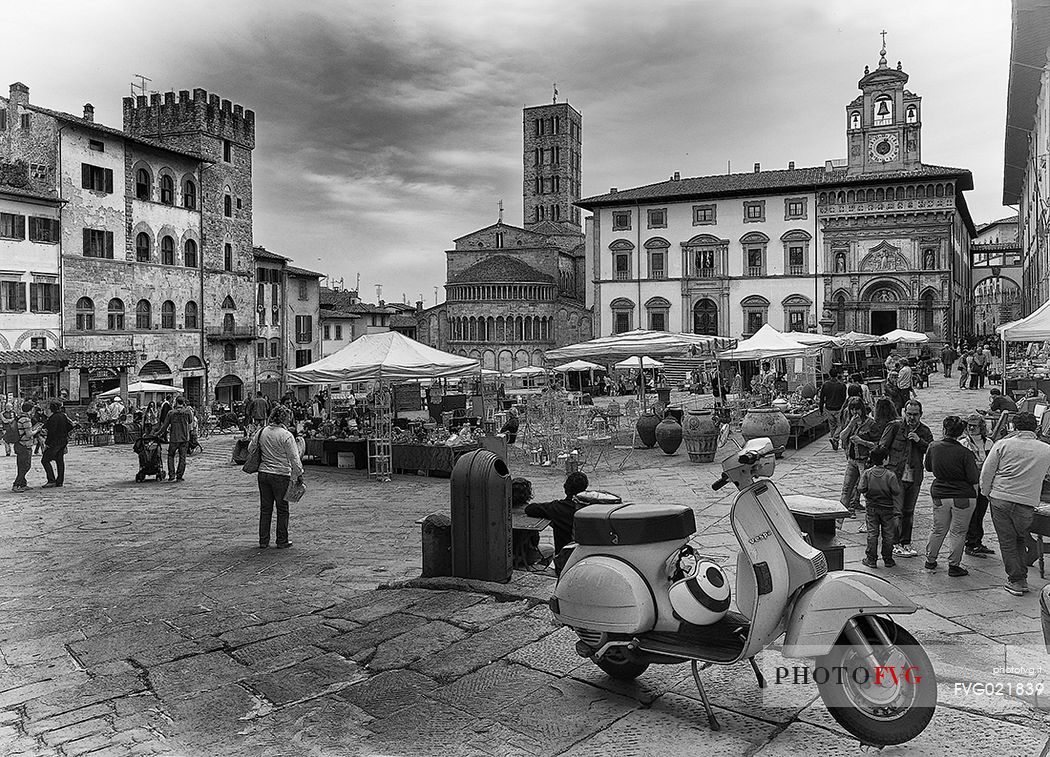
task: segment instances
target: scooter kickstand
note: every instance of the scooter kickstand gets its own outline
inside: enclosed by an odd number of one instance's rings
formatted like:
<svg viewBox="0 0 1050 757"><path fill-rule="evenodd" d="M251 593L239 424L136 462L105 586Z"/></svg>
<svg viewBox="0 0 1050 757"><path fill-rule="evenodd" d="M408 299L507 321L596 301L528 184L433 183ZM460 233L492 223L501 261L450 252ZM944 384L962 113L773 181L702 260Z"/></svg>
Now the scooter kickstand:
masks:
<svg viewBox="0 0 1050 757"><path fill-rule="evenodd" d="M755 658L751 657L749 661L756 676L758 687L763 690L766 686L766 683L763 675L757 665Z"/></svg>
<svg viewBox="0 0 1050 757"><path fill-rule="evenodd" d="M720 731L721 727L712 709L700 676L696 660L691 660L691 664L692 674L703 704L707 713L711 730L716 731Z"/></svg>

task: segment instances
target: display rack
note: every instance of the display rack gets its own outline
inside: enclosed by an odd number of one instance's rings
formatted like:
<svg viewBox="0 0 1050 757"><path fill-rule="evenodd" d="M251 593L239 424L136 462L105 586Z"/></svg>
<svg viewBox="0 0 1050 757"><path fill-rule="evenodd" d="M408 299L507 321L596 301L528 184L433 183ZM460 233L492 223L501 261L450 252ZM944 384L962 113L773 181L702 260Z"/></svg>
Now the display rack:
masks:
<svg viewBox="0 0 1050 757"><path fill-rule="evenodd" d="M368 469L370 478L380 481L390 481L392 473L392 397L390 388L380 382L370 396L370 407L372 419L372 429L367 441Z"/></svg>

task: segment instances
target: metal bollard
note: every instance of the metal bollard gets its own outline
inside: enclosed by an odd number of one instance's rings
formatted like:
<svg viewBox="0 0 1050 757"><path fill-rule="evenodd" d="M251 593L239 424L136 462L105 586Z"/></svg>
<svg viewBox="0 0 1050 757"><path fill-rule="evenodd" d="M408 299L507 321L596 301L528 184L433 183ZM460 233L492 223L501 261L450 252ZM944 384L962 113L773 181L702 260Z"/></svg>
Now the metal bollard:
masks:
<svg viewBox="0 0 1050 757"><path fill-rule="evenodd" d="M446 515L435 513L426 517L421 525L422 559L422 577L452 576L451 529L451 519Z"/></svg>
<svg viewBox="0 0 1050 757"><path fill-rule="evenodd" d="M512 576L511 479L508 468L503 459L487 450L478 450L459 457L453 470L450 483L451 499L452 576L499 582L508 582Z"/></svg>

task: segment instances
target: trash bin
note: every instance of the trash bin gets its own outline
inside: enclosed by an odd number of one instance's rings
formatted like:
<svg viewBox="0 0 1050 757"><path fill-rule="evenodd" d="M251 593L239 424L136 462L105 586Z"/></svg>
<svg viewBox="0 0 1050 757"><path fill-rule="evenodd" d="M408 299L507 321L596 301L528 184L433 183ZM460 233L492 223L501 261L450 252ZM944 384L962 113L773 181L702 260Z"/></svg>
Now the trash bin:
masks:
<svg viewBox="0 0 1050 757"><path fill-rule="evenodd" d="M670 403L670 397L671 389L668 387L664 387L662 388L657 388L656 392L659 402L666 406Z"/></svg>
<svg viewBox="0 0 1050 757"><path fill-rule="evenodd" d="M488 450L479 450L460 456L454 467L450 481L452 533L452 576L499 582L509 582L512 573L511 476L504 460Z"/></svg>

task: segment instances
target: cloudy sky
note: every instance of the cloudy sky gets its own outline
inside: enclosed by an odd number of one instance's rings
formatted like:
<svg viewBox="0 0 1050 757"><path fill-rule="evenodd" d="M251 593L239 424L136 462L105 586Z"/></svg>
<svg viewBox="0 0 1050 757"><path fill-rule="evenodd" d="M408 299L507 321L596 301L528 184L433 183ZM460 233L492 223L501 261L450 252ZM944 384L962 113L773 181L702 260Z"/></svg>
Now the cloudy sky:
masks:
<svg viewBox="0 0 1050 757"><path fill-rule="evenodd" d="M145 74L157 91L203 88L257 111L254 241L351 285L360 273L362 295L373 300L379 283L385 299L434 302L435 287L444 284L445 255L454 238L495 222L500 198L508 223L521 224L522 107L550 102L552 86L583 115L583 195L661 181L677 170L685 177L748 170L758 161L765 168L814 165L845 156L844 106L855 97L864 65L877 65L881 30L886 29L889 63L900 60L911 77L908 88L923 97L923 161L971 169L976 183L967 200L978 223L1012 213L1001 206L1003 144L1010 27L1010 0L674 0L503 0L372 0L317 1L233 0L39 1L6 8L0 72L30 86L32 103L77 114L89 100L102 124L121 126L121 103L135 74Z"/></svg>

